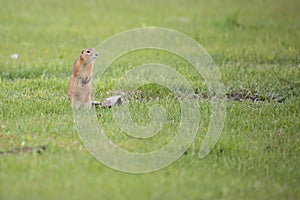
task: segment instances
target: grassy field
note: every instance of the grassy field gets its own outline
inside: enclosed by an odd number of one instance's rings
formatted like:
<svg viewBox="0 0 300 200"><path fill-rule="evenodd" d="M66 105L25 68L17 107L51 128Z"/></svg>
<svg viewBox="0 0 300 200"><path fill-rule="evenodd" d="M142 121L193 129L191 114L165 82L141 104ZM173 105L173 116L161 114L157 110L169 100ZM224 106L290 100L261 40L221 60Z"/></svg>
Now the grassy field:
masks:
<svg viewBox="0 0 300 200"><path fill-rule="evenodd" d="M0 36L1 40L0 69L0 170L0 200L15 199L300 199L300 54L300 4L298 0L209 1L185 0L164 1L152 0L143 2L135 0L114 1L78 1L40 1L36 0L20 1L0 1ZM161 62L172 66L187 78L200 98L198 99L201 119L197 137L185 155L168 167L158 171L146 174L130 174L117 171L105 166L92 157L84 147L77 133L67 95L67 87L72 65L81 49L87 47L96 47L99 43L112 35L129 29L150 26L170 28L188 35L201 44L213 58L219 69L227 91L227 114L222 135L212 152L204 159L198 159L198 152L207 129L211 108L206 93L206 87L201 77L191 71L191 66L173 55L152 50L136 52L115 62L105 74L94 95L97 100L101 100L115 92L116 81L127 71L142 62L150 61ZM170 92L154 85L148 85L138 90L132 103L133 119L142 126L149 121L147 107L157 103L165 105L170 117L163 134L148 140L134 140L122 133L110 123L112 119L111 110L98 109L99 120L112 140L124 148L134 151L146 151L155 149L169 142L178 125L178 105ZM18 148L31 147L45 145L45 150L40 153L36 150L18 153L9 151ZM13 59L9 56L15 53L19 54L19 59Z"/></svg>

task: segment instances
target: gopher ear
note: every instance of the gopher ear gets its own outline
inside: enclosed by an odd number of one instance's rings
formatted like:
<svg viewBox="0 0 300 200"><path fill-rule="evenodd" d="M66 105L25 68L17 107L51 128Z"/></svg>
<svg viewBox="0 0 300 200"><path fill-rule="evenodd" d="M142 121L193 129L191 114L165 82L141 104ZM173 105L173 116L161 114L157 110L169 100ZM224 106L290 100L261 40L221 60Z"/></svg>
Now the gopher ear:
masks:
<svg viewBox="0 0 300 200"><path fill-rule="evenodd" d="M84 49L83 49L80 54L80 59L83 60L84 58Z"/></svg>

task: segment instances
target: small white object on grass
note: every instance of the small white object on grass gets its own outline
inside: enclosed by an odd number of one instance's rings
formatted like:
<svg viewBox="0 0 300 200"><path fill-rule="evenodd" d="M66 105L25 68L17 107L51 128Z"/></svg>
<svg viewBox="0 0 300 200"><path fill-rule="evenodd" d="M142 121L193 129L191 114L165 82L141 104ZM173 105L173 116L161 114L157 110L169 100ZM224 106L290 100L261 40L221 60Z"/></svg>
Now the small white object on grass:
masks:
<svg viewBox="0 0 300 200"><path fill-rule="evenodd" d="M115 96L114 96L104 99L104 101L102 103L102 108L109 108L116 105L121 105L122 103L121 96L119 95Z"/></svg>
<svg viewBox="0 0 300 200"><path fill-rule="evenodd" d="M91 101L91 103L93 106L97 106L99 105L103 108L111 108L111 107L116 105L120 105L122 104L122 100L120 95L116 95L118 96L112 96L104 99L102 103L97 101Z"/></svg>
<svg viewBox="0 0 300 200"><path fill-rule="evenodd" d="M11 55L11 58L14 59L18 59L18 57L19 57L17 53L15 53Z"/></svg>

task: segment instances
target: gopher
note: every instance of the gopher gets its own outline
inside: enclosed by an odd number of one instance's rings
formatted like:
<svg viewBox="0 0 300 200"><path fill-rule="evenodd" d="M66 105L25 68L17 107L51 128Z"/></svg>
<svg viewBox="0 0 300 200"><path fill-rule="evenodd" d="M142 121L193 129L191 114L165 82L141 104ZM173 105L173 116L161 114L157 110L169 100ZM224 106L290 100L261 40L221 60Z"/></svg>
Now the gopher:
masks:
<svg viewBox="0 0 300 200"><path fill-rule="evenodd" d="M98 55L98 51L97 53L95 49L91 49L89 48L87 49L83 49L80 54L79 56L74 63L70 79L68 89L68 94L72 108L86 108L90 109L92 105L91 97L92 89L91 81L93 72L93 64Z"/></svg>

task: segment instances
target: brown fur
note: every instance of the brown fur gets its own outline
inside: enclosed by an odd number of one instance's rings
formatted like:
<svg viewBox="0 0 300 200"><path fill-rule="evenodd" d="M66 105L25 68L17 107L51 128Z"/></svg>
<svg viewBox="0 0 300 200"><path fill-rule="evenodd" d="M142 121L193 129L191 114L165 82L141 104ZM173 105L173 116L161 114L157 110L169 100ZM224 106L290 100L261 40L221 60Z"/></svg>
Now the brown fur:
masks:
<svg viewBox="0 0 300 200"><path fill-rule="evenodd" d="M74 108L91 108L91 95L92 89L91 84L91 80L93 72L93 64L98 54L94 49L83 49L80 54L80 55L74 63L72 71L68 88L68 94L70 99L71 105Z"/></svg>

